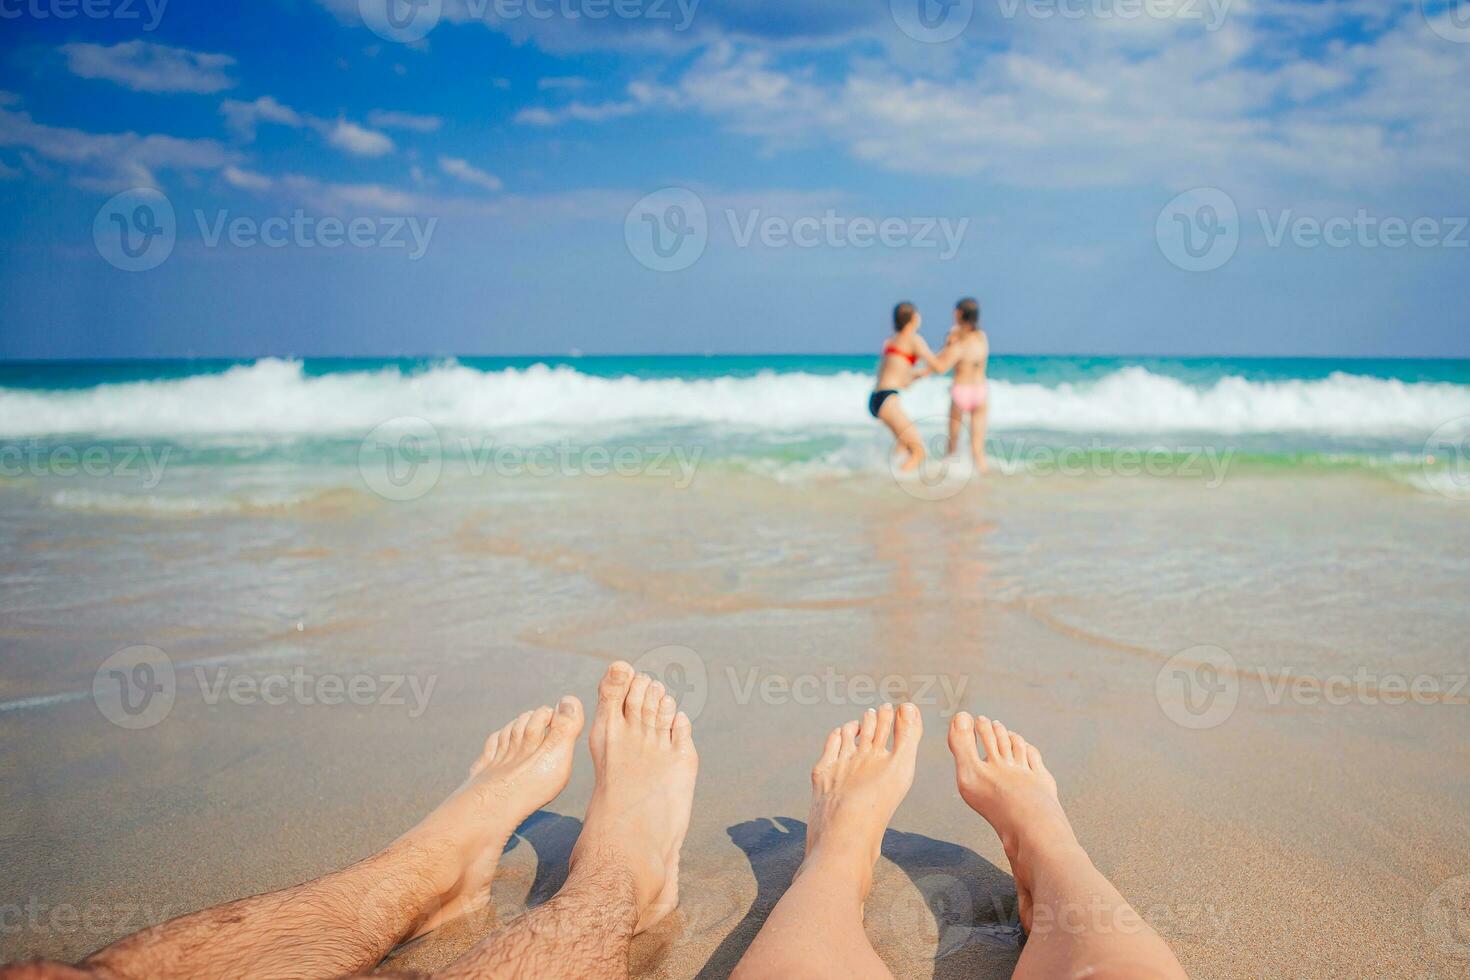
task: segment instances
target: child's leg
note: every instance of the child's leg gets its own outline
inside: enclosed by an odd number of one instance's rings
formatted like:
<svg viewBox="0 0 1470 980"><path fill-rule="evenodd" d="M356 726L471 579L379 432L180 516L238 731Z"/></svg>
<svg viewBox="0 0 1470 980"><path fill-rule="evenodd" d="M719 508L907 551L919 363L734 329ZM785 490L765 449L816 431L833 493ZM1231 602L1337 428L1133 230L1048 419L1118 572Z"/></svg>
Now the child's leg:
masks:
<svg viewBox="0 0 1470 980"><path fill-rule="evenodd" d="M988 403L984 403L971 414L971 433L972 453L977 472L984 473L989 471L985 453L985 444L988 422Z"/></svg>

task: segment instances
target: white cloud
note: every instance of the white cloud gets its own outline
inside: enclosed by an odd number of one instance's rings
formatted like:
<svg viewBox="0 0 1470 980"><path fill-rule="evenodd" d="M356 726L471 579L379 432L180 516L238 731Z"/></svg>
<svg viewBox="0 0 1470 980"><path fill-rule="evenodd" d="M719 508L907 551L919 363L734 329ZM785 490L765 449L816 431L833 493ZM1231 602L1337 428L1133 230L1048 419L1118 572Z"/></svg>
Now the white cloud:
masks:
<svg viewBox="0 0 1470 980"><path fill-rule="evenodd" d="M227 55L199 52L134 39L111 46L86 43L72 43L60 46L70 71L82 78L107 80L137 91L160 93L214 93L234 86L235 82L226 71L235 64L235 59Z"/></svg>
<svg viewBox="0 0 1470 980"><path fill-rule="evenodd" d="M250 103L236 100L226 100L221 103L220 112L224 115L227 127L242 141L249 142L254 140L258 123L268 122L299 129L305 123L300 114L269 96L261 96Z"/></svg>
<svg viewBox="0 0 1470 980"><path fill-rule="evenodd" d="M235 187L247 190L261 191L269 189L272 185L272 181L269 177L234 166L228 166L222 172L223 178L230 184Z"/></svg>
<svg viewBox="0 0 1470 980"><path fill-rule="evenodd" d="M368 123L381 129L401 129L424 133L436 131L442 124L442 118L430 115L420 115L397 111L375 109L368 114Z"/></svg>
<svg viewBox="0 0 1470 980"><path fill-rule="evenodd" d="M854 59L834 78L770 53L716 44L673 81L635 100L642 106L672 104L703 113L775 150L828 142L881 169L925 175L982 176L1015 185L1045 187L1192 185L1212 183L1249 189L1323 182L1339 187L1405 188L1430 170L1446 181L1470 150L1470 117L1463 112L1464 92L1470 89L1470 58L1434 36L1412 12L1361 43L1306 44L1280 22L1281 5L1265 0L1236 11L1217 32L1170 24L1127 33L1103 24L1024 25L1008 51L987 55L982 48L954 74L930 75L873 58ZM524 111L518 121L541 126L577 117L571 109Z"/></svg>
<svg viewBox="0 0 1470 980"><path fill-rule="evenodd" d="M499 191L503 185L501 180L494 175L474 167L464 159L440 156L438 163L442 171L465 182L476 185L491 191Z"/></svg>
<svg viewBox="0 0 1470 980"><path fill-rule="evenodd" d="M324 130L330 144L352 155L371 157L378 157L393 152L395 145L392 140L383 133L369 129L344 119L340 119Z"/></svg>
<svg viewBox="0 0 1470 980"><path fill-rule="evenodd" d="M72 168L72 180L87 189L116 190L134 186L156 186L155 172L161 170L188 172L218 170L236 161L236 154L218 142L207 139L185 139L157 134L141 135L131 132L100 134L36 123L28 113L0 108L0 145L28 150L43 159Z"/></svg>
<svg viewBox="0 0 1470 980"><path fill-rule="evenodd" d="M534 106L520 110L513 119L519 124L544 128L556 126L568 121L599 123L632 115L657 106L671 106L680 104L681 100L672 90L642 82L633 82L627 88L628 98L604 103L590 104L575 100L564 106L552 108Z"/></svg>

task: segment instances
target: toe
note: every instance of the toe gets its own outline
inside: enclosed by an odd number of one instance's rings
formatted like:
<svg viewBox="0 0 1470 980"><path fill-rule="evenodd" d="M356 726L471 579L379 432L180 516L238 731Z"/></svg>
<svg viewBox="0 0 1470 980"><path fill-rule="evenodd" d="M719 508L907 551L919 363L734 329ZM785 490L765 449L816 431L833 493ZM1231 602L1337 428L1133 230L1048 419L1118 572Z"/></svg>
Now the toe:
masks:
<svg viewBox="0 0 1470 980"><path fill-rule="evenodd" d="M918 708L910 702L905 702L899 706L897 711L895 745L895 751L916 754L918 744L921 738L923 729L921 714Z"/></svg>
<svg viewBox="0 0 1470 980"><path fill-rule="evenodd" d="M874 737L874 746L880 749L886 749L893 730L895 714L894 707L890 704L884 704L878 709L877 730Z"/></svg>
<svg viewBox="0 0 1470 980"><path fill-rule="evenodd" d="M693 751L692 730L692 723L686 712L678 711L673 723L673 740L675 748L681 751Z"/></svg>
<svg viewBox="0 0 1470 980"><path fill-rule="evenodd" d="M859 731L856 741L859 748L867 748L872 745L878 726L876 709L869 708L864 711L861 719Z"/></svg>
<svg viewBox="0 0 1470 980"><path fill-rule="evenodd" d="M991 725L994 731L998 760L1005 762L1013 762L1012 750L1008 731L1000 721L994 720Z"/></svg>
<svg viewBox="0 0 1470 980"><path fill-rule="evenodd" d="M510 744L512 748L519 745L523 741L532 713L528 711L521 714L517 717L511 727Z"/></svg>
<svg viewBox="0 0 1470 980"><path fill-rule="evenodd" d="M528 721L524 737L524 745L529 748L534 748L540 744L544 738L553 713L551 707L542 705L532 712Z"/></svg>
<svg viewBox="0 0 1470 980"><path fill-rule="evenodd" d="M1041 753L1036 747L1028 743L1026 747L1026 759L1030 768L1039 772L1047 772Z"/></svg>
<svg viewBox="0 0 1470 980"><path fill-rule="evenodd" d="M986 716L980 716L976 722L975 728L985 752L985 759L992 763L1000 761L999 751L993 723Z"/></svg>
<svg viewBox="0 0 1470 980"><path fill-rule="evenodd" d="M1012 756L1015 762L1020 765L1026 765L1026 750L1027 744L1022 736L1015 732L1011 732L1010 737L1012 752Z"/></svg>
<svg viewBox="0 0 1470 980"><path fill-rule="evenodd" d="M647 728L655 729L660 704L665 694L665 687L660 681L653 680L645 695L641 711L642 724Z"/></svg>
<svg viewBox="0 0 1470 980"><path fill-rule="evenodd" d="M980 763L980 759L975 736L975 721L967 712L958 712L950 723L948 741L949 747L959 766L966 768L976 766Z"/></svg>
<svg viewBox="0 0 1470 980"><path fill-rule="evenodd" d="M633 678L624 703L624 717L629 723L640 724L642 715L642 705L652 680L647 674L639 673Z"/></svg>
<svg viewBox="0 0 1470 980"><path fill-rule="evenodd" d="M658 703L655 726L660 733L670 733L677 710L676 698L664 693Z"/></svg>
<svg viewBox="0 0 1470 980"><path fill-rule="evenodd" d="M609 666L599 685L599 696L598 715L621 711L634 675L634 671L630 664L624 661L618 661Z"/></svg>
<svg viewBox="0 0 1470 980"><path fill-rule="evenodd" d="M832 730L827 737L822 753L813 770L813 778L817 779L820 775L824 775L837 760L839 756L843 738L842 729L838 728Z"/></svg>
<svg viewBox="0 0 1470 980"><path fill-rule="evenodd" d="M570 695L561 698L550 720L545 739L546 744L560 744L577 739L583 725L583 709L579 699Z"/></svg>
<svg viewBox="0 0 1470 980"><path fill-rule="evenodd" d="M841 731L840 759L850 758L856 752L858 736L860 732L860 725L858 721L849 721L842 726Z"/></svg>

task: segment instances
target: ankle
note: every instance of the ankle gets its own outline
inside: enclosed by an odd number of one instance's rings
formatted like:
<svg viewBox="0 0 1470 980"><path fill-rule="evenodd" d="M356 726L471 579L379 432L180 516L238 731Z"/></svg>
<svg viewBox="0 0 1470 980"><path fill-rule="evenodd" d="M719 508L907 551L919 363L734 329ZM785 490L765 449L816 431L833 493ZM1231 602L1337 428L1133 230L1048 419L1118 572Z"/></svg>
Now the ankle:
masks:
<svg viewBox="0 0 1470 980"><path fill-rule="evenodd" d="M1014 870L1023 869L1031 878L1039 873L1056 869L1091 868L1091 859L1071 834L1064 837L1056 835L1040 836L1015 836L1002 838L1003 848Z"/></svg>
<svg viewBox="0 0 1470 980"><path fill-rule="evenodd" d="M821 842L811 846L796 872L794 880L805 878L820 880L826 888L838 894L848 890L857 895L859 901L863 900L871 890L876 857L872 857L861 848L833 844L829 842Z"/></svg>

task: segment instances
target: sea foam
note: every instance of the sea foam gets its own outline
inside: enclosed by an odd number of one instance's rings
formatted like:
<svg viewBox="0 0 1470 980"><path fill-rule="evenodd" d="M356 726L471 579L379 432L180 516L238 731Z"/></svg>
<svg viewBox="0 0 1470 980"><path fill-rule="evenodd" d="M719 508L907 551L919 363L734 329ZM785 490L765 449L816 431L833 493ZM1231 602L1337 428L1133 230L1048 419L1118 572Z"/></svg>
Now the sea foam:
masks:
<svg viewBox="0 0 1470 980"><path fill-rule="evenodd" d="M593 376L564 365L484 371L449 362L414 373L391 369L309 375L298 361L268 359L216 373L175 379L109 384L75 390L0 389L0 439L83 433L103 437L315 436L359 434L387 420L409 415L455 430L492 432L522 426L574 429L610 424L708 425L791 433L872 425L865 408L872 377L859 373L815 374L795 372L685 379ZM1053 384L992 380L992 431L1038 430L1071 433L1313 433L1334 436L1422 436L1470 414L1470 386L1438 382L1411 382L1339 373L1317 380L1254 381L1230 375L1202 387L1131 365L1089 382ZM945 383L930 379L904 392L904 407L914 419L937 418L949 410Z"/></svg>

